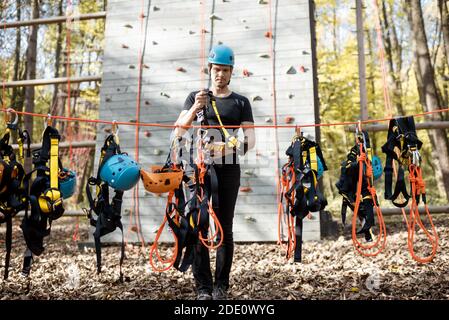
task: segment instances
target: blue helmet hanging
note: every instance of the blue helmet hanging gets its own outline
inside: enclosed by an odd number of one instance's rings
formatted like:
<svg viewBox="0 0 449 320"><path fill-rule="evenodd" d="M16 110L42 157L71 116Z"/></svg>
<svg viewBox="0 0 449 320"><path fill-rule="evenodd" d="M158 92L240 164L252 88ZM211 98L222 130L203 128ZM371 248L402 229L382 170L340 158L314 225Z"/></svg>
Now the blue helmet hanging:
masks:
<svg viewBox="0 0 449 320"><path fill-rule="evenodd" d="M319 157L317 157L318 170L317 174L317 178L319 179L323 176L324 170L323 164L322 163Z"/></svg>
<svg viewBox="0 0 449 320"><path fill-rule="evenodd" d="M373 155L372 160L372 167L374 180L375 180L379 179L382 175L383 172L382 163L379 157L375 155Z"/></svg>
<svg viewBox="0 0 449 320"><path fill-rule="evenodd" d="M214 46L213 46L209 54L208 59L208 63L214 64L225 65L234 66L234 54L232 49L224 45L216 45Z"/></svg>
<svg viewBox="0 0 449 320"><path fill-rule="evenodd" d="M75 193L76 187L76 174L74 171L64 168L59 176L59 189L62 195L63 199L65 199L69 198Z"/></svg>
<svg viewBox="0 0 449 320"><path fill-rule="evenodd" d="M111 187L117 190L124 191L131 189L137 184L140 178L140 165L127 155L125 154L119 154L111 157L106 161L100 171L100 177L103 181L108 183Z"/></svg>

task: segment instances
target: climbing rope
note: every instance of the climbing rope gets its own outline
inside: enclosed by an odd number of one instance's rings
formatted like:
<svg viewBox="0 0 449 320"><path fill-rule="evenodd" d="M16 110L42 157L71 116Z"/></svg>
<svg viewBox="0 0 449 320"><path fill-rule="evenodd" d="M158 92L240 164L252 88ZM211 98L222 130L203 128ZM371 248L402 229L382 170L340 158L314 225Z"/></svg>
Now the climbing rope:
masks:
<svg viewBox="0 0 449 320"><path fill-rule="evenodd" d="M145 54L147 39L148 28L149 18L149 12L151 5L151 0L148 1L147 12L145 16L144 8L145 10L144 0L141 0L141 10L139 15L140 25L140 36L141 40L139 49L138 54L138 75L137 92L135 114L136 121L139 122L140 120L141 101L142 89L143 65L143 59ZM139 184L137 184L133 190L133 211L135 222L136 231L141 244L142 251L145 249L145 240L143 234L141 230L140 211L139 192ZM139 142L140 144L139 135L140 127L136 125L135 130L135 160L139 163ZM144 20L146 16L146 23L144 28ZM130 222L130 228L132 225Z"/></svg>
<svg viewBox="0 0 449 320"><path fill-rule="evenodd" d="M412 202L410 205L409 220L404 208L400 208L407 227L408 236L407 239L408 248L411 255L414 260L421 263L426 263L431 261L436 254L438 243L438 237L432 221L432 217L429 211L426 203L424 202L426 214L431 225L433 237L428 231L422 223L420 216L416 199L416 195L420 196L419 192L424 191L425 195L425 184L422 178L420 167L413 164L409 165L409 178L412 189ZM377 39L379 56L381 64L381 68L383 91L385 106L388 116L392 117L392 109L390 97L388 90L387 80L387 73L385 65L385 54L382 36L382 27L380 21L380 12L378 2L377 0L373 0L373 4L375 11L375 18ZM432 250L430 255L424 258L417 256L414 250L414 241L415 229L416 223L424 232L432 247ZM397 170L396 163L393 161L393 171L395 176L397 176ZM445 111L440 109L434 111Z"/></svg>
<svg viewBox="0 0 449 320"><path fill-rule="evenodd" d="M436 255L438 247L438 235L426 202L426 196L425 183L422 176L422 172L420 167L413 163L409 165L409 179L411 186L411 198L412 200L410 206L409 220L406 219L408 234L408 247L411 255L414 260L421 263L427 263L432 261ZM421 230L423 230L432 247L431 252L428 256L422 257L418 256L415 252L414 245L415 227L417 223ZM425 211L431 226L432 233L431 235L424 225L421 219L418 207L418 203L420 196L424 203Z"/></svg>
<svg viewBox="0 0 449 320"><path fill-rule="evenodd" d="M354 206L352 221L352 242L357 252L364 256L369 257L376 256L385 249L387 238L386 228L382 212L379 206L376 191L373 182L373 173L371 160L369 158L366 153L366 145L356 137L357 142L359 146L358 167L359 167L357 187L356 196L356 200ZM379 226L379 233L375 242L368 244L362 244L357 238L357 233L356 229L357 221L360 205L362 201L362 189L364 174L364 169L365 171L366 181L370 199L373 203L373 207L376 213ZM361 131L361 126L359 126L358 131Z"/></svg>

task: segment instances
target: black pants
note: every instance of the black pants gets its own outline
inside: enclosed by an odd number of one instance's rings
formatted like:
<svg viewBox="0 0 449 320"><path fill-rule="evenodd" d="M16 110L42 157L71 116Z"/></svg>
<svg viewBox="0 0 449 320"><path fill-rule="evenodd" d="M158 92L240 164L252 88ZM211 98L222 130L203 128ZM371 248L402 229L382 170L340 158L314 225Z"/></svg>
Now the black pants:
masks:
<svg viewBox="0 0 449 320"><path fill-rule="evenodd" d="M228 165L214 165L217 174L218 182L218 188L219 208L216 213L219 221L223 229L223 240L222 244L217 250L215 277L215 286L223 286L226 290L229 286L229 276L232 264L234 248L233 235L233 225L234 211L240 184L240 164L230 164ZM210 264L209 250L199 241L195 248L194 255L194 261L192 266L196 287L198 291L205 291L212 292L214 284Z"/></svg>

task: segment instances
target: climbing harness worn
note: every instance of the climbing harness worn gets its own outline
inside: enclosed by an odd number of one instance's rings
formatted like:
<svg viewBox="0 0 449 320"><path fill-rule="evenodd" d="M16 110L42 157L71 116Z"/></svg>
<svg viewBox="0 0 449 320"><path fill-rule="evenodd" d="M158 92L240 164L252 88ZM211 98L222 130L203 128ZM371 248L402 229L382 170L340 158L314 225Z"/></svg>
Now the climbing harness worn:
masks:
<svg viewBox="0 0 449 320"><path fill-rule="evenodd" d="M42 148L32 151L33 170L26 175L26 180L30 180L34 172L36 175L30 186L29 193L29 197L31 208L31 214L25 213L21 226L28 250L25 255L22 273L24 276L28 276L31 268L32 258L32 254L39 255L44 252L43 239L50 234L52 222L60 218L64 214L63 196L59 185L60 177L65 175L59 156L59 146L60 136L58 130L51 126L50 117L47 121L47 125L43 133L42 142Z"/></svg>
<svg viewBox="0 0 449 320"><path fill-rule="evenodd" d="M421 157L419 151L422 147L422 143L418 138L413 117L403 117L390 120L387 141L382 147L382 151L385 153L387 158L385 168L385 198L392 201L394 205L401 208L407 226L408 236L408 247L411 255L414 260L421 263L426 263L432 261L437 252L438 246L438 235L428 208L426 194L425 183L422 176L421 163ZM415 230L417 224L422 229L432 247L430 254L424 257L419 256L415 253L414 244ZM421 219L418 207L421 199L432 230L430 231L426 228ZM410 195L407 191L405 179L405 170L409 171ZM404 208L410 202L409 218L407 218ZM397 200L401 194L405 201L399 203ZM393 192L393 177L397 181ZM397 168L393 165L397 162Z"/></svg>
<svg viewBox="0 0 449 320"><path fill-rule="evenodd" d="M316 212L324 209L327 204L326 200L319 189L318 182L318 173L320 170L319 162L321 164L323 172L328 170L320 148L318 144L306 138L301 134L296 134L286 152L290 160L282 167L281 188L280 197L278 205L278 243L283 244L281 227L283 217L287 225L287 232L288 242L286 255L288 260L294 254L294 258L295 262L301 262L302 238L302 220L312 212ZM283 203L284 197L286 201L285 210Z"/></svg>
<svg viewBox="0 0 449 320"><path fill-rule="evenodd" d="M123 226L121 220L121 214L122 200L124 192L134 187L138 182L140 175L140 165L126 154L121 152L118 135L114 128L113 133L107 137L102 148L96 177L90 177L86 186L86 193L89 201L90 209L83 209L90 220L91 226L95 227L94 236L96 252L97 266L97 273L101 273L101 237L114 231L119 228L122 234L120 265L120 281L123 281L122 265L124 260L124 241ZM109 189L111 186L114 190L115 194L110 202L109 197ZM91 192L91 187L96 187L96 197L94 198ZM97 216L96 220L92 215L92 211Z"/></svg>
<svg viewBox="0 0 449 320"><path fill-rule="evenodd" d="M356 129L356 143L352 148L346 159L341 165L341 173L340 178L336 185L343 198L341 213L343 226L346 222L347 206L353 210L352 225L352 240L356 251L365 256L374 256L380 253L385 248L386 242L386 229L381 209L380 209L375 188L373 184L374 180L372 160L373 158L369 136L366 131L362 131L360 125ZM375 224L374 209L377 216L379 227L379 233L375 242L373 239L372 228ZM365 240L370 244L362 244L356 236L360 234L364 234ZM362 226L357 232L357 217L361 222ZM376 161L376 170L378 170L379 163Z"/></svg>
<svg viewBox="0 0 449 320"><path fill-rule="evenodd" d="M5 241L6 249L5 264L4 279L7 279L9 275L9 268L12 245L12 219L19 211L28 210L29 201L28 198L28 180L25 179L24 162L25 156L24 143L28 145L26 157L30 157L30 138L28 132L18 128L18 117L14 110L10 108L5 114L6 125L6 129L4 134L0 141L0 224L6 223L6 234ZM10 144L11 136L13 132L17 133L17 141L19 148L17 155ZM15 120L8 119L8 116L14 114Z"/></svg>

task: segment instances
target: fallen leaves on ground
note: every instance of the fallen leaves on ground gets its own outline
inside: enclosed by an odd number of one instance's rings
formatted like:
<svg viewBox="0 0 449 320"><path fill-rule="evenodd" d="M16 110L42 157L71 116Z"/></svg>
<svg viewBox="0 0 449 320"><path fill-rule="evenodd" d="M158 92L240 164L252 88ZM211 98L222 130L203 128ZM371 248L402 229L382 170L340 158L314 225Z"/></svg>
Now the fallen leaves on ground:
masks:
<svg viewBox="0 0 449 320"><path fill-rule="evenodd" d="M357 254L348 235L341 236L337 239L303 243L303 263L287 262L283 250L277 244L236 244L229 293L231 299L421 299L447 299L449 295L449 277L447 273L449 256L447 248L449 228L445 226L446 216L441 215L433 218L437 226L440 239L439 251L433 262L423 265L412 260L407 248L407 233L403 223L399 222L387 226L388 237L386 250L376 257L366 258ZM15 220L10 276L8 280L0 280L0 300L19 299L95 299L99 300L120 299L196 299L192 271L182 273L174 269L161 273L152 271L148 260L149 244L143 251L140 244L127 244L123 269L125 282L118 282L120 246L105 246L102 251L103 263L103 272L97 276L95 248L86 247L72 240L74 221L70 218L64 218L54 222L51 235L45 240L46 246L45 252L34 260L30 277L25 278L20 275L24 248L19 222ZM0 226L0 265L4 260L4 226ZM87 239L89 230L88 225L80 225L81 239ZM416 246L418 252L425 249L426 243L421 235ZM171 244L160 245L165 253L170 253ZM213 272L216 253L211 252Z"/></svg>

